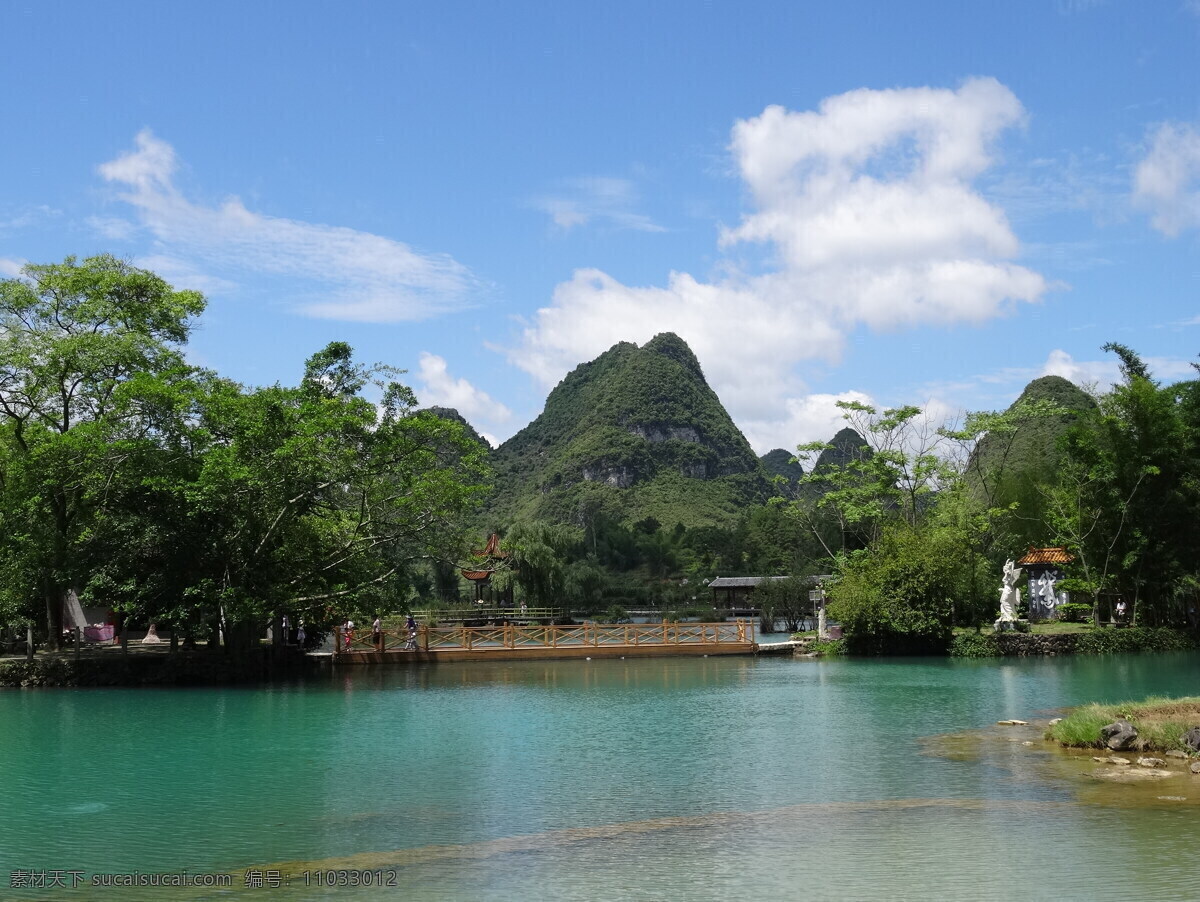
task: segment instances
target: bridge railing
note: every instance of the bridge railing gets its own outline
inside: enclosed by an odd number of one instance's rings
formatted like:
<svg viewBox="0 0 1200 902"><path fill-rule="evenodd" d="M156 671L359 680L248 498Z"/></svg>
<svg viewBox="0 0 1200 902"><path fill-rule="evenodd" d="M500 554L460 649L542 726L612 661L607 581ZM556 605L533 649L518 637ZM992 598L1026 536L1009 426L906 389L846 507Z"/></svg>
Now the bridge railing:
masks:
<svg viewBox="0 0 1200 902"><path fill-rule="evenodd" d="M449 621L508 620L552 620L560 618L565 614L561 608L537 607L514 607L474 606L462 608L430 609L412 610L413 617L420 622L433 623Z"/></svg>
<svg viewBox="0 0 1200 902"><path fill-rule="evenodd" d="M418 626L415 637L416 650L427 651L473 649L556 648L733 644L753 644L753 628L749 621L739 620L732 622L697 623L689 622L670 622L635 624L602 624L552 625L511 623L493 626ZM409 635L406 629L383 629L376 635L370 630L354 630L348 637L339 626L335 631L336 652L403 652L408 650Z"/></svg>

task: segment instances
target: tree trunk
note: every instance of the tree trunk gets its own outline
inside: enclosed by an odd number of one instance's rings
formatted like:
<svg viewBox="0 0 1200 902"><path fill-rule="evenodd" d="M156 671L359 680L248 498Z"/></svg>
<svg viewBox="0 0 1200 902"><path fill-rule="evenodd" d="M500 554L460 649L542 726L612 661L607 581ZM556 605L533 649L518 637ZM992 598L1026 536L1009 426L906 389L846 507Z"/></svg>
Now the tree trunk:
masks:
<svg viewBox="0 0 1200 902"><path fill-rule="evenodd" d="M61 645L62 626L63 622L62 615L63 607L67 600L67 594L70 590L65 587L54 586L48 589L45 594L46 606L47 646L48 650L57 651Z"/></svg>

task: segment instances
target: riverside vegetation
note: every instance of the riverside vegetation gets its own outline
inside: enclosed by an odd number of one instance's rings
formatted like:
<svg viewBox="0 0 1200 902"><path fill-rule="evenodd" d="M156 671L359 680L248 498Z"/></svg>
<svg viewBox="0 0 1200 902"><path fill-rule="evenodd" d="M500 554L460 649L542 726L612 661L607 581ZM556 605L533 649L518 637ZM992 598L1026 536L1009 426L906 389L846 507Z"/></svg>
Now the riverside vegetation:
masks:
<svg viewBox="0 0 1200 902"><path fill-rule="evenodd" d="M765 623L796 624L810 609L806 577L825 574L830 618L842 622L848 652L998 654L1011 639L979 631L995 618L999 566L1031 545L1064 545L1075 558L1063 585L1093 628L1070 640L1078 652L1180 647L1197 626L1200 554L1189 536L1200 515L1200 381L1160 384L1133 350L1113 343L1123 380L1106 392L1086 392L1056 376L1037 378L1006 411L970 413L960 424L934 424L915 405L884 409L843 401L846 426L830 440L756 456L707 383L697 358L679 336L663 333L641 347L623 342L564 377L534 421L493 451L455 410L423 409L390 367L358 364L347 344L334 342L308 359L295 386L246 387L186 363L181 350L205 300L127 263L105 256L29 267L0 287L0 624L32 625L51 648L59 642L63 602L72 599L171 629L172 636L250 648L270 621L304 619L311 642L344 616L360 621L418 606L460 606L471 597L459 569L478 563L469 550L495 530L505 554L491 583L526 603L612 617L647 607L668 618L710 611L707 582L718 575L791 576L755 596ZM1127 600L1132 629L1101 629L1117 596Z"/></svg>
<svg viewBox="0 0 1200 902"><path fill-rule="evenodd" d="M1116 704L1091 704L1074 708L1066 716L1050 725L1045 736L1065 746L1085 748L1105 748L1105 741L1102 732L1105 727L1118 721L1126 721L1136 729L1137 737L1130 747L1139 751L1182 752L1191 756L1200 750L1187 743L1187 738L1192 731L1200 734L1200 697L1186 697L1174 699L1153 697L1139 702L1124 702Z"/></svg>

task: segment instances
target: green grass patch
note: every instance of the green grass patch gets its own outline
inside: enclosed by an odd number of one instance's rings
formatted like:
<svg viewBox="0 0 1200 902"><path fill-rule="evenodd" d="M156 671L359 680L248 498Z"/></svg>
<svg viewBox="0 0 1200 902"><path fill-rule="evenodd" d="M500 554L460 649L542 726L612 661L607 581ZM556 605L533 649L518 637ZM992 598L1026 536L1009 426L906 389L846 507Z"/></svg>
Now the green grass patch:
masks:
<svg viewBox="0 0 1200 902"><path fill-rule="evenodd" d="M1200 697L1188 697L1176 699L1153 697L1140 702L1126 702L1104 705L1094 703L1074 708L1064 719L1046 729L1046 737L1067 746L1078 747L1104 747L1099 734L1103 727L1119 719L1127 719L1138 731L1137 749L1145 751L1163 751L1178 750L1192 752L1183 743L1183 735L1194 726L1200 726Z"/></svg>
<svg viewBox="0 0 1200 902"><path fill-rule="evenodd" d="M1093 629L1092 625L1088 623L1057 621L1049 621L1031 624L1031 632L1036 635L1053 635L1086 633Z"/></svg>
<svg viewBox="0 0 1200 902"><path fill-rule="evenodd" d="M1029 632L1036 635L1052 635L1085 633L1094 629L1090 623L1077 623L1057 621L1046 621L1030 624ZM975 627L956 627L953 632L955 636L970 635L977 635ZM985 625L982 629L983 634L988 635L993 632L992 625Z"/></svg>

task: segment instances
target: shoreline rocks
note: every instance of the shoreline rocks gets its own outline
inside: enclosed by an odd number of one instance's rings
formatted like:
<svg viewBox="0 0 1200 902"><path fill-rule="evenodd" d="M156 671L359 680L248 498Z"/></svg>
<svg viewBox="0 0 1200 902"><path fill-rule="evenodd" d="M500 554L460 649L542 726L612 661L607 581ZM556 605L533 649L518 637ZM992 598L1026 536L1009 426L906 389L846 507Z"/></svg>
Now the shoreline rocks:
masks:
<svg viewBox="0 0 1200 902"><path fill-rule="evenodd" d="M1136 728L1126 720L1121 719L1105 726L1100 731L1100 738L1110 750L1118 751L1129 749L1137 739L1138 735Z"/></svg>

